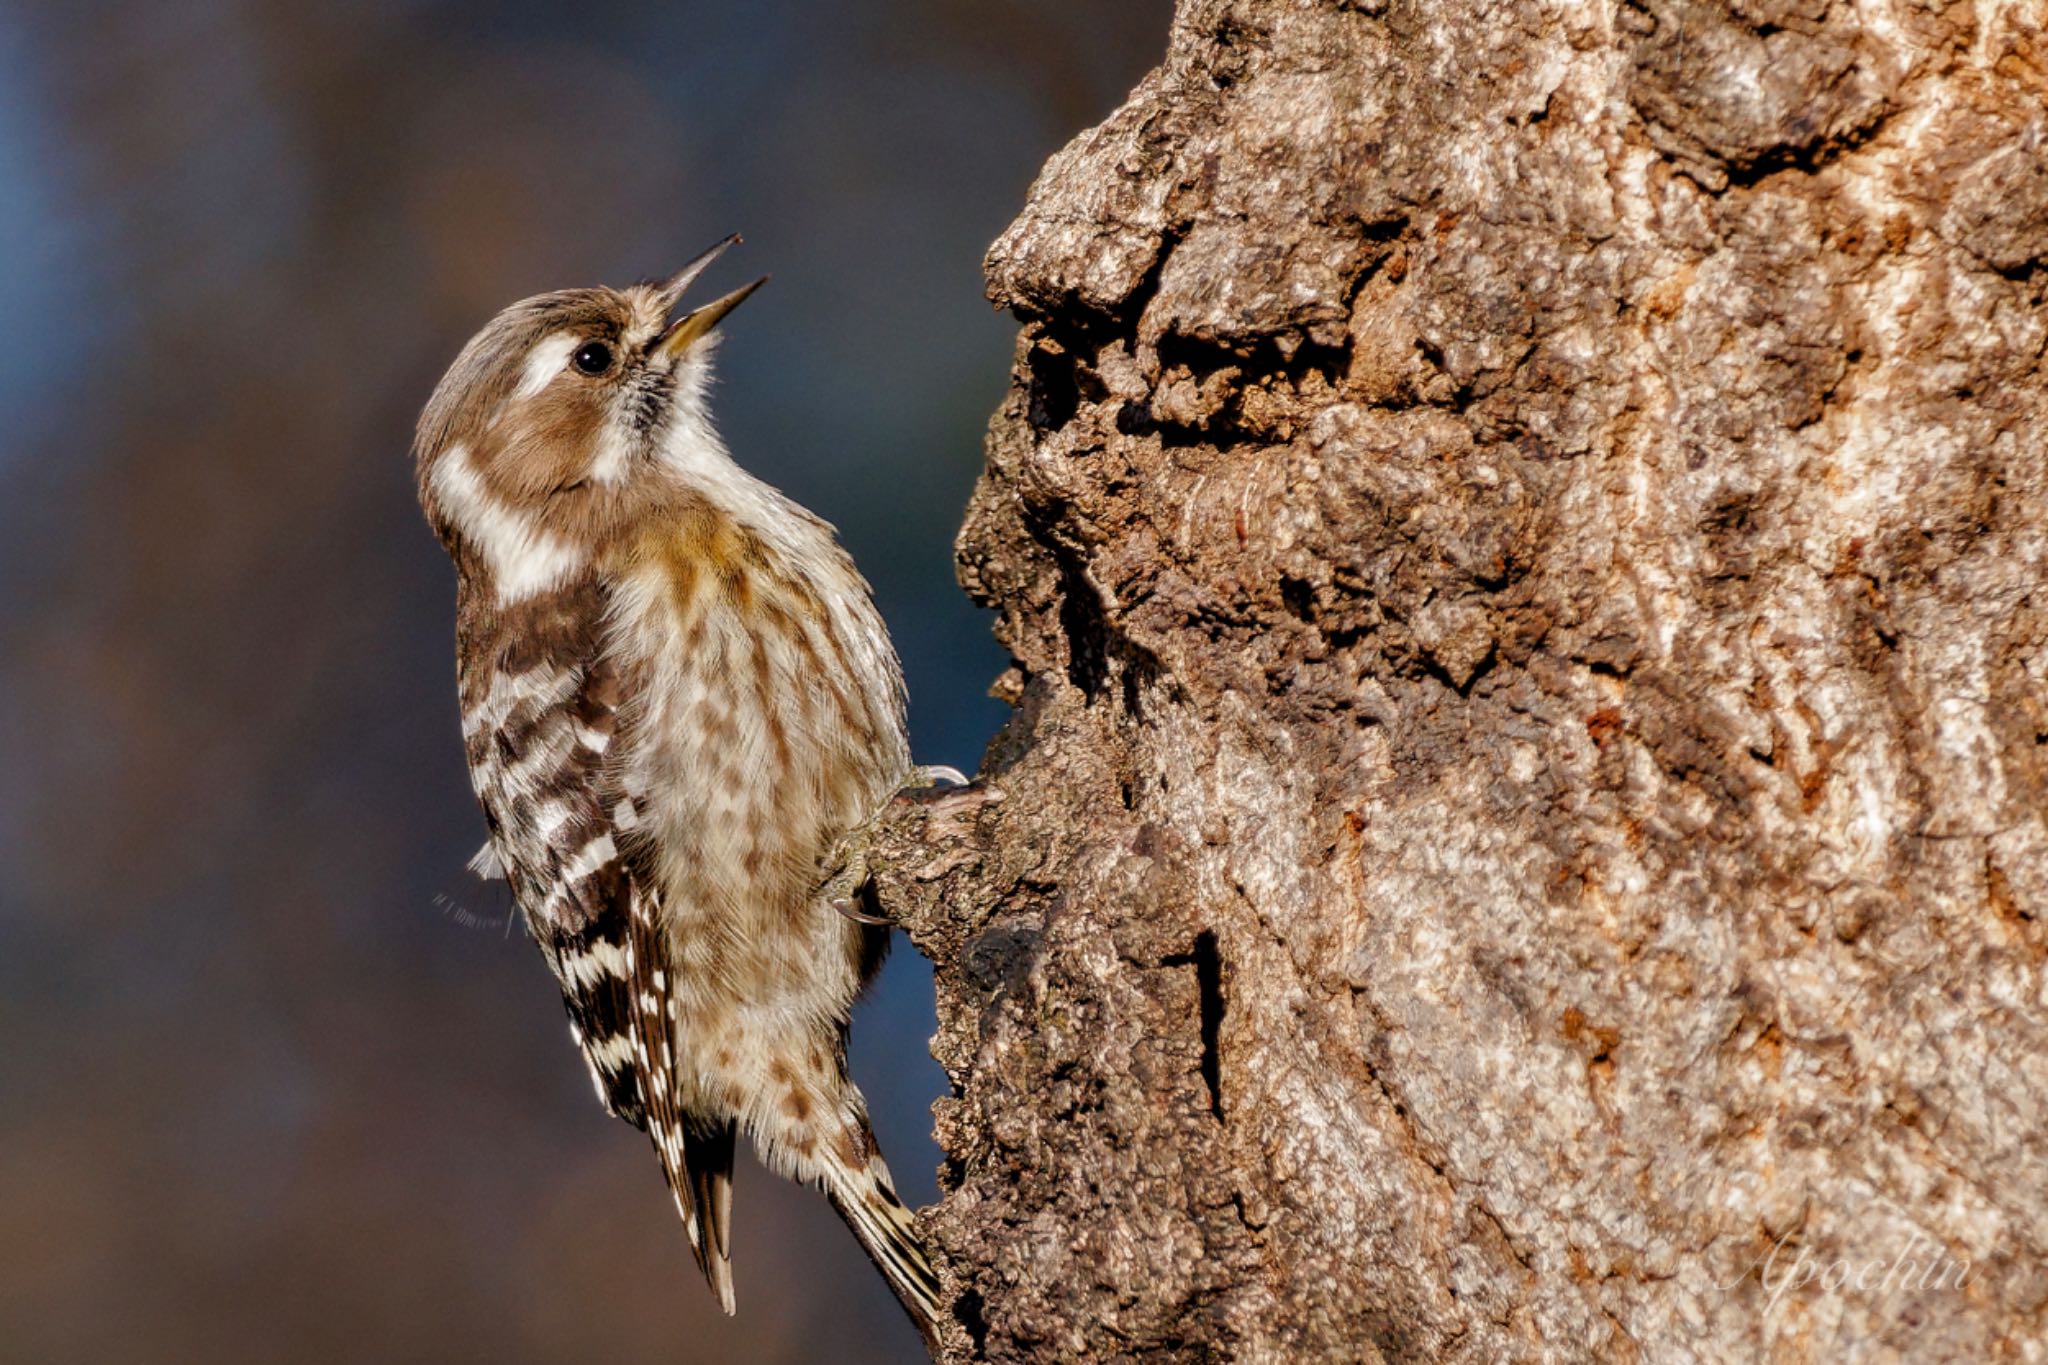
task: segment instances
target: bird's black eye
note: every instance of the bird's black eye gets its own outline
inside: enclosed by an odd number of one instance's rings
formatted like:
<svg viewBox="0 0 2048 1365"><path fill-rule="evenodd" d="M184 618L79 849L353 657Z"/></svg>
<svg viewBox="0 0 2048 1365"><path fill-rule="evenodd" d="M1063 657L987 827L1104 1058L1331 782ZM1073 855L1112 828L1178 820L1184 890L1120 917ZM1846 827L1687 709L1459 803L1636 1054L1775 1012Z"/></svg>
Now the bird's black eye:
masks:
<svg viewBox="0 0 2048 1365"><path fill-rule="evenodd" d="M613 362L613 352L610 346L602 342L594 341L585 344L574 353L573 363L580 372L593 376L600 375L609 370Z"/></svg>

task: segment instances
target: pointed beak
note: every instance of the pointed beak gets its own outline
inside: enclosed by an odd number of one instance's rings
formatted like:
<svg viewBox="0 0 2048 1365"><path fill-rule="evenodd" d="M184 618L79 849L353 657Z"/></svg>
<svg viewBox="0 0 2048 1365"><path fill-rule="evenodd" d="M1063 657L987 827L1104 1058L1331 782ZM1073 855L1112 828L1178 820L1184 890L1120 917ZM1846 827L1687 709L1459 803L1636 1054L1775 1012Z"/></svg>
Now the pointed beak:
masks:
<svg viewBox="0 0 2048 1365"><path fill-rule="evenodd" d="M698 341L716 327L721 320L767 281L769 277L765 276L679 317L663 335L652 352L672 362L679 359Z"/></svg>
<svg viewBox="0 0 2048 1365"><path fill-rule="evenodd" d="M731 247L744 241L740 234L734 233L718 242L694 258L664 284L660 294L666 308L672 311L690 285L712 264Z"/></svg>
<svg viewBox="0 0 2048 1365"><path fill-rule="evenodd" d="M769 279L764 277L682 315L673 322L652 349L652 353L671 362L678 360L698 341L716 327L717 323ZM728 249L743 240L736 232L714 245L689 262L662 287L661 294L665 306L672 309L691 285Z"/></svg>

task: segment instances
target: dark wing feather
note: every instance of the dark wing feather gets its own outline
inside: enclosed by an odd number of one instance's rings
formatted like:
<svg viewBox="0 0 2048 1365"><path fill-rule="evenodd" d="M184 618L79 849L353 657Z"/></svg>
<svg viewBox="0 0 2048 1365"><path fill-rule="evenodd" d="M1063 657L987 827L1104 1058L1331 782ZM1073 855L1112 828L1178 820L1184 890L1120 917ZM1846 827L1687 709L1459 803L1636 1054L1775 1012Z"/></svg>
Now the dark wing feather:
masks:
<svg viewBox="0 0 2048 1365"><path fill-rule="evenodd" d="M636 1040L635 1049L646 1100L643 1123L655 1147L702 1272L728 1315L735 1311L728 1247L729 1192L733 1142L731 1124L711 1125L682 1111L676 1102L672 1022L657 899L644 891L633 896L630 919L634 984L631 999Z"/></svg>
<svg viewBox="0 0 2048 1365"><path fill-rule="evenodd" d="M685 1139L685 1165L692 1182L694 1206L700 1214L702 1233L697 1245L697 1260L727 1314L734 1312L729 1239L732 1173L737 1126L731 1121L687 1128Z"/></svg>
<svg viewBox="0 0 2048 1365"><path fill-rule="evenodd" d="M619 801L607 793L605 754L615 729L613 690L596 659L556 656L494 679L473 719L470 737L472 774L492 832L492 844L533 937L560 986L574 1038L590 1069L600 1100L620 1118L644 1126L645 1106L636 1062L630 919L634 874L620 850Z"/></svg>
<svg viewBox="0 0 2048 1365"><path fill-rule="evenodd" d="M463 679L471 769L491 830L497 863L511 883L532 935L560 985L574 1037L607 1109L650 1133L702 1270L727 1313L733 1311L727 1228L733 1135L730 1124L708 1125L679 1110L665 941L660 926L659 895L632 796L620 789L618 754L631 740L618 723L622 684L597 646L602 600L573 606L580 593L532 611L523 623L490 618L506 644L485 654L495 662L489 677Z"/></svg>

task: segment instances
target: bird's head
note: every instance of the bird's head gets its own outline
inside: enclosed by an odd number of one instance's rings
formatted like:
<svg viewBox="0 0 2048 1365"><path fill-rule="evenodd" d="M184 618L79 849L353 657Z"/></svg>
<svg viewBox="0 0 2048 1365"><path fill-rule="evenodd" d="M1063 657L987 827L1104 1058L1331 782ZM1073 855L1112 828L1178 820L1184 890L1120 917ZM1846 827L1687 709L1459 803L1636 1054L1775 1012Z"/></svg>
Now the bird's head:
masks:
<svg viewBox="0 0 2048 1365"><path fill-rule="evenodd" d="M587 561L592 548L701 480L717 478L730 462L709 419L706 396L717 323L765 281L761 279L671 319L687 288L739 237L735 234L703 253L665 282L559 291L523 300L505 309L468 342L440 382L422 413L414 445L421 503L435 530L460 562L489 570L501 599L543 590Z"/></svg>

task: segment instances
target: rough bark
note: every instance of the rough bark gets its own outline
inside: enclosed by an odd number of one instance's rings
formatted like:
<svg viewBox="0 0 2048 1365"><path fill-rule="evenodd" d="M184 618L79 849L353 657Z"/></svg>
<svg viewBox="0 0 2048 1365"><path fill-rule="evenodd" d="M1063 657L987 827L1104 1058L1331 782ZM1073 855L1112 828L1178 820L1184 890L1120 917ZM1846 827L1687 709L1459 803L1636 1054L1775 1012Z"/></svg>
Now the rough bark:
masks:
<svg viewBox="0 0 2048 1365"><path fill-rule="evenodd" d="M937 966L945 1199L929 1216L960 1299L952 1359L1990 1359L2048 1354L2048 830L2048 417L2041 368L2048 323L2048 41L2037 5L1825 0L1528 4L1183 0L1166 60L1112 117L1056 155L987 261L992 296L1023 320L1014 377L959 544L959 571L1017 661L998 688L1017 708L984 770L1008 799L905 805L889 834L881 891Z"/></svg>

